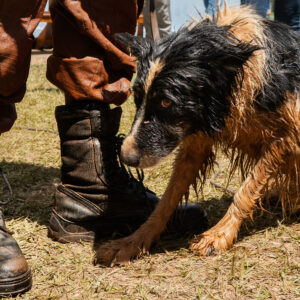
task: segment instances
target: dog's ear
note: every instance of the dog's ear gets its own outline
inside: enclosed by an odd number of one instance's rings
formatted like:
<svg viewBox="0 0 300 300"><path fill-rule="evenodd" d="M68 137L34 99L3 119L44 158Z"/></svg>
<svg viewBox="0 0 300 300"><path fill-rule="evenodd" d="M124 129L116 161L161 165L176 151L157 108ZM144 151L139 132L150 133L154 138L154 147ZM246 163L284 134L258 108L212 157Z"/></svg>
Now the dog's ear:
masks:
<svg viewBox="0 0 300 300"><path fill-rule="evenodd" d="M127 47L132 55L138 58L141 58L145 56L149 51L152 48L151 41L148 40L144 38L132 35L128 33L119 33L114 35L115 39Z"/></svg>
<svg viewBox="0 0 300 300"><path fill-rule="evenodd" d="M210 58L210 64L220 69L222 69L228 72L236 72L241 69L243 65L247 63L248 59L253 55L255 51L263 49L261 47L256 45L252 45L248 43L240 42L236 44L228 44L214 52L214 54Z"/></svg>

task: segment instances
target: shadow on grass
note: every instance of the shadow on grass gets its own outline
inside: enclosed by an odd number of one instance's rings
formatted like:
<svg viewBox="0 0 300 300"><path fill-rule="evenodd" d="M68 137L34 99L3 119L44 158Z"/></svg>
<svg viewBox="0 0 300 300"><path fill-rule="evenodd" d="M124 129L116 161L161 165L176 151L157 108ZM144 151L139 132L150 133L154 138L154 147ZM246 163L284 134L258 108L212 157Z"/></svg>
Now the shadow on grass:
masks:
<svg viewBox="0 0 300 300"><path fill-rule="evenodd" d="M13 199L8 205L2 206L6 220L27 218L41 225L48 225L49 217L54 201L54 183L59 182L60 172L59 168L45 167L40 165L2 161L0 165L7 177L11 185L13 192ZM239 240L256 232L271 227L277 227L278 221L282 222L282 215L280 210L271 210L271 213L265 212L261 217L261 212L259 209L255 214L253 222L249 220L245 222L241 229L239 236ZM159 241L152 249L151 253L159 253L167 251L174 251L183 248L187 248L193 234L172 233L164 233ZM213 198L201 202L201 204L208 214L208 228L212 227L223 217L233 198L224 196L221 199ZM0 197L1 201L5 201L8 196L8 190L1 179L0 186ZM126 235L115 232L111 235L97 240L96 246L105 240L118 238ZM300 221L300 215L298 214L283 221L284 224L291 224ZM202 230L205 231L205 226Z"/></svg>
<svg viewBox="0 0 300 300"><path fill-rule="evenodd" d="M258 232L263 231L268 228L275 228L278 226L278 222L288 225L295 223L300 222L300 215L299 213L284 220L280 209L274 207L270 207L268 212L264 211L263 215L259 208L254 214L253 221L247 220L243 223L238 236L238 241L239 241L246 237ZM185 234L179 233L169 233L167 232L162 234L160 240L152 246L150 253L154 254L157 253L162 253L176 251L183 248L188 249L191 241L195 235L195 233L189 233ZM223 217L232 201L232 197L224 196L219 199L217 198L211 198L205 201L200 202L200 203L208 213L208 229L212 227ZM101 243L106 241L108 239L99 239L93 248L96 249ZM116 233L112 239L116 239L124 236L124 235ZM206 230L204 226L203 230L196 234L200 234Z"/></svg>
<svg viewBox="0 0 300 300"><path fill-rule="evenodd" d="M272 206L268 210L263 212L259 209L254 213L253 220L246 220L241 227L238 237L238 241L242 240L246 237L269 228L276 228L278 225L278 223L282 223L286 225L289 225L300 222L300 212L288 218L284 219L283 218L281 210ZM172 235L164 234L159 242L152 248L151 253L159 253L175 251L181 248L188 248L191 241L194 235ZM202 202L204 207L208 212L208 222L209 224L208 229L214 226L223 217L232 201L232 197L223 196L221 199L213 198Z"/></svg>
<svg viewBox="0 0 300 300"><path fill-rule="evenodd" d="M23 163L7 162L3 160L0 164L0 166L4 172L11 186L13 193L13 198L10 203L0 207L3 209L6 220L27 218L34 222L36 222L41 225L48 225L49 216L53 205L54 183L59 181L60 171L58 168L46 167L39 165ZM0 197L1 201L6 201L8 198L8 189L2 180L0 180Z"/></svg>

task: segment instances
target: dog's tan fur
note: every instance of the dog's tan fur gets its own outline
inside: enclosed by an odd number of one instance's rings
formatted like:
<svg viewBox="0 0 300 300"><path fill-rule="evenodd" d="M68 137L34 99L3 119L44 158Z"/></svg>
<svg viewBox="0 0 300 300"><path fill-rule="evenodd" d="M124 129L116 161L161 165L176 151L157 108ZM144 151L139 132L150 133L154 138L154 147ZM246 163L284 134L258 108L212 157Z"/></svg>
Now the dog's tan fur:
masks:
<svg viewBox="0 0 300 300"><path fill-rule="evenodd" d="M225 129L214 139L202 133L191 135L184 140L177 155L172 174L169 184L161 200L147 221L131 236L104 244L97 251L96 256L98 261L107 264L119 264L128 262L131 258L147 252L152 242L158 238L164 229L169 218L188 189L200 172L204 179L207 167L212 164L215 150L220 149L231 157L231 172L239 167L244 180L241 186L235 194L233 201L225 215L214 227L195 238L189 248L199 254L209 254L213 249L225 250L232 246L243 220L251 216L257 204L264 196L268 189L276 188L279 192L278 196L284 214L292 214L300 208L299 185L300 177L299 173L300 161L300 100L298 95L289 93L287 96L288 100L276 111L272 113L254 111L253 100L268 76L266 72L264 51L257 51L244 67L244 74L242 86L229 100L231 104L230 113L226 120ZM233 25L231 31L239 39L263 46L266 41L262 30L261 19L248 8L241 8L237 10L230 10L226 5L224 11L219 11L218 20L219 25Z"/></svg>

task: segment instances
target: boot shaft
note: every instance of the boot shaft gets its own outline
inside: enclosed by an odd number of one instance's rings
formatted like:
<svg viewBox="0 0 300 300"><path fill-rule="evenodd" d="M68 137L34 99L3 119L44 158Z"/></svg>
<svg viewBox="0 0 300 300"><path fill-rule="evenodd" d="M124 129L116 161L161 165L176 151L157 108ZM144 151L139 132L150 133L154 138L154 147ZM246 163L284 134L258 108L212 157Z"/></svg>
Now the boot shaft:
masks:
<svg viewBox="0 0 300 300"><path fill-rule="evenodd" d="M101 201L105 200L105 196L108 186L111 185L121 172L117 157L116 140L115 136L119 128L121 113L121 108L110 109L108 105L100 103L81 103L72 105L58 106L55 112L61 144L61 156L62 160L61 175L62 183L83 196L91 199L94 201Z"/></svg>

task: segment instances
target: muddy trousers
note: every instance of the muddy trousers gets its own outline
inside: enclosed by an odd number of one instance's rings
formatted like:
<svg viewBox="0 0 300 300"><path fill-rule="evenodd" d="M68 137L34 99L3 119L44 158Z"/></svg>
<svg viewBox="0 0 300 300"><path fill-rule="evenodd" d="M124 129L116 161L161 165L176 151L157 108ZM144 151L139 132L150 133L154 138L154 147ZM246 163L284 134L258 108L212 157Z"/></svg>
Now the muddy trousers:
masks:
<svg viewBox="0 0 300 300"><path fill-rule="evenodd" d="M114 39L114 34L122 32L135 33L137 16L141 9L143 1L131 0L122 1L114 0L91 1L87 0L52 0L50 9L53 21L53 42L54 46L53 55L48 59L47 78L65 93L67 103L74 101L100 101L120 105L126 100L129 94L130 82L132 75L135 70L135 60L127 54L127 50ZM0 133L9 130L16 118L14 103L22 101L26 90L26 81L28 76L33 38L33 33L39 22L43 13L47 0L29 0L25 1L11 0L0 0L0 7Z"/></svg>

